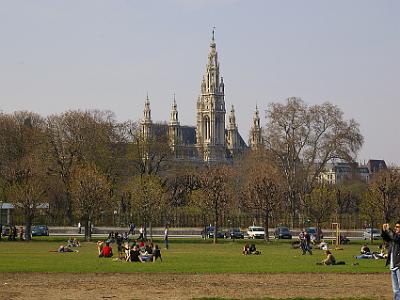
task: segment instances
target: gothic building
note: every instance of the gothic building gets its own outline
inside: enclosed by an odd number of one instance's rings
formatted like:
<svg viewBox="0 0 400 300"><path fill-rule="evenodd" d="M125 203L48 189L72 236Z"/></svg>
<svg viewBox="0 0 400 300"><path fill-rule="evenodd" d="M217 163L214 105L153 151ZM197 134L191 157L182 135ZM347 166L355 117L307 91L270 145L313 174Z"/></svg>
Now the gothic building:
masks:
<svg viewBox="0 0 400 300"><path fill-rule="evenodd" d="M179 121L176 101L174 96L169 123L165 123L161 124L152 122L151 115L150 103L148 95L145 102L144 117L141 123L142 129L142 134L145 139L149 139L154 135L162 134L167 135L171 150L177 159L194 160L209 162L225 162L230 160L250 147L252 149L257 149L261 144L261 131L259 114L257 106L253 119L253 124L250 132L249 147L246 144L240 134L237 127L234 107L232 105L229 113L227 127L225 120L226 113L225 102L225 90L223 78L220 74L220 68L218 60L218 55L213 30L210 46L206 71L201 83L201 92L197 102L197 122L196 127L192 126L182 126Z"/></svg>

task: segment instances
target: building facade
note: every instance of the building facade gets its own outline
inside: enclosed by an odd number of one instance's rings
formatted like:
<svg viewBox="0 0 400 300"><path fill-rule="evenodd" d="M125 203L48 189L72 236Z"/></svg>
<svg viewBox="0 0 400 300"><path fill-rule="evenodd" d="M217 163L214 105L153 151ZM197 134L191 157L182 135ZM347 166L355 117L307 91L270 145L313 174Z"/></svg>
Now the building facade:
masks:
<svg viewBox="0 0 400 300"><path fill-rule="evenodd" d="M226 119L225 88L223 78L220 73L220 68L214 33L214 30L212 34L205 73L201 83L200 94L197 100L196 126L184 126L180 125L176 100L174 95L170 116L169 123L153 123L151 116L150 101L147 95L146 99L143 118L141 124L142 135L145 140L150 138L158 134L164 134L168 136L169 144L174 155L178 159L192 159L207 162L227 162L244 151L249 148L241 136L236 123L235 110L232 104L229 114L227 127ZM258 148L261 143L261 133L260 120L258 114L258 109L256 108L253 125L250 134L250 148Z"/></svg>

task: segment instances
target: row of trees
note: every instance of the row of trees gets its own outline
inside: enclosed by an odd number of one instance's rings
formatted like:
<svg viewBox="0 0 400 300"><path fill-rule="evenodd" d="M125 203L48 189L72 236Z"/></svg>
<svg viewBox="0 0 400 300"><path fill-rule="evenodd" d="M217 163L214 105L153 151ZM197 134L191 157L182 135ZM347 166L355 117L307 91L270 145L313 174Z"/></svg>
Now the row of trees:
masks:
<svg viewBox="0 0 400 300"><path fill-rule="evenodd" d="M272 103L266 111L267 122L263 134L264 146L257 151L249 151L235 159L235 163L217 164L192 163L174 159L169 147L167 137L161 135L145 141L140 134L140 127L134 122L118 123L110 111L70 111L45 118L30 112L17 112L13 114L0 114L0 203L12 202L17 210L23 215L28 239L31 225L41 207L48 203L47 217L58 224L73 224L81 220L85 225L85 235L90 239L90 224L98 220L106 212L117 213L121 223L131 222L135 211L138 221L151 228L153 224L167 224L172 222L174 208L184 208L201 216L203 224L213 223L216 230L234 215L247 214L263 222L267 229L271 221L284 220L296 227L309 217L319 225L333 217L362 212L372 222L392 219L397 212L399 193L399 176L395 168L376 176L369 185L356 181L344 186L323 186L318 182L319 174L331 159L353 161L363 142L358 125L354 120L346 121L340 109L329 103L309 107L299 98L290 98L283 104Z"/></svg>

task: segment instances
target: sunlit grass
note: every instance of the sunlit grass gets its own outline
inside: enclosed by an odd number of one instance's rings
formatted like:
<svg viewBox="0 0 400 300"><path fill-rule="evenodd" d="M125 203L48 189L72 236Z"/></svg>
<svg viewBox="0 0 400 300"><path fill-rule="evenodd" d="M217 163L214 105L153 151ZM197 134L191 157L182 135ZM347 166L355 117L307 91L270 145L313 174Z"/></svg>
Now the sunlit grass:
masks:
<svg viewBox="0 0 400 300"><path fill-rule="evenodd" d="M215 245L200 239L183 240L183 239L170 240L170 250L162 250L163 262L149 263L130 263L101 258L97 257L96 242L83 242L78 253L63 253L49 252L49 250L57 250L60 244L65 244L66 238L53 238L43 239L37 238L34 242L14 242L4 241L0 242L0 272L137 272L202 273L319 273L323 272L336 273L379 273L387 271L384 260L355 260L353 256L359 254L360 244L352 244L343 246L344 250L333 250L334 255L338 261L345 261L347 265L329 266L320 266L315 264L324 258L324 253L320 250L314 250L314 255L301 255L300 250L291 248L288 241L276 241L266 244L261 241L256 241L258 250L262 251L260 255L251 255L245 256L241 254L244 241L235 241L225 240ZM162 241L154 240L162 247ZM377 246L372 246L372 251Z"/></svg>

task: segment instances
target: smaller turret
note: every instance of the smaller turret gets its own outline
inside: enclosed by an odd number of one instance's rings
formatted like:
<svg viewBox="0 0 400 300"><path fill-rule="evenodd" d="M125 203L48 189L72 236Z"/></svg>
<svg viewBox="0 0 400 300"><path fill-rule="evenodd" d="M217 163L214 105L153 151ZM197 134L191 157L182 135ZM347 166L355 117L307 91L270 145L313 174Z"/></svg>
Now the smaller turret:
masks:
<svg viewBox="0 0 400 300"><path fill-rule="evenodd" d="M147 94L145 102L145 106L143 114L145 114L141 123L142 127L142 136L144 140L147 140L151 138L152 132L152 125L151 114L150 103L148 94Z"/></svg>
<svg viewBox="0 0 400 300"><path fill-rule="evenodd" d="M171 112L169 126L168 125L169 142L170 146L176 157L178 156L178 151L177 147L180 143L181 139L181 135L180 124L178 118L177 103L176 105L175 93L174 95L173 102Z"/></svg>
<svg viewBox="0 0 400 300"><path fill-rule="evenodd" d="M253 124L250 133L249 145L252 150L256 150L262 145L261 134L261 130L259 112L257 104L256 107L253 118Z"/></svg>

